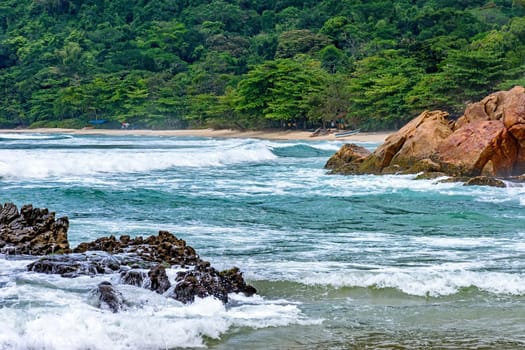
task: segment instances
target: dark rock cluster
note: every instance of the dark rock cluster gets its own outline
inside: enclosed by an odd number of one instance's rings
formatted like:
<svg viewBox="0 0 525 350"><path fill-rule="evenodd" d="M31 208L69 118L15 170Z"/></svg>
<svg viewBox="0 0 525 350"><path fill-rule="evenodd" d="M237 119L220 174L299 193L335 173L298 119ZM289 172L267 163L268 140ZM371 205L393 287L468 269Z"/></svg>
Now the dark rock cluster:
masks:
<svg viewBox="0 0 525 350"><path fill-rule="evenodd" d="M56 274L71 278L83 275L89 276L118 273L120 277L118 283L125 284L148 289L185 303L193 302L196 297L212 296L224 302L228 302L228 293L243 293L250 296L257 292L254 288L246 284L239 269L235 268L223 271L219 271L212 267L210 263L201 259L192 247L187 245L185 241L166 231L160 231L158 235L132 238L128 236L117 238L113 236L100 238L92 242L86 242L71 250L67 240L68 218L61 218L55 221L55 216L46 209L33 209L31 205L23 206L19 214L17 207L13 204L9 203L0 208L0 248L3 254L14 254L37 255L41 257L27 266L27 270L39 273ZM93 289L90 295L91 304L116 312L125 306L125 300L118 291L118 285L114 285L109 282L103 282ZM175 266L181 268L172 284L166 272L166 268Z"/></svg>
<svg viewBox="0 0 525 350"><path fill-rule="evenodd" d="M176 237L167 231L160 231L158 235L145 238L139 236L133 239L127 235L121 236L117 240L114 236L104 237L100 238L92 242L82 243L72 251L76 253L82 253L88 251L103 251L113 254L126 253L130 253L139 257L145 262L162 262L171 265L179 265L183 267L187 265L194 265L199 261L199 257L191 246L187 246L185 241Z"/></svg>
<svg viewBox="0 0 525 350"><path fill-rule="evenodd" d="M9 254L14 254L43 255L57 253L66 253L70 252L69 244L67 236L67 232L69 227L69 222L67 216L55 220L55 212L50 212L46 209L33 208L32 205L24 205L20 210L12 203L6 203L4 206L0 205L0 253Z"/></svg>

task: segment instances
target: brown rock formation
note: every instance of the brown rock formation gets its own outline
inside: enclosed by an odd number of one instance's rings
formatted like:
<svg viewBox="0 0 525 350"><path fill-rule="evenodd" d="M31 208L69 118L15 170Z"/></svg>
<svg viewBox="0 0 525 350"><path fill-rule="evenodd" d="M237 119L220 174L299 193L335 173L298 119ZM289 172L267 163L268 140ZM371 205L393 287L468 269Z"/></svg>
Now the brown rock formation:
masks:
<svg viewBox="0 0 525 350"><path fill-rule="evenodd" d="M518 150L516 142L509 134L501 121L497 120L482 121L477 120L462 127L440 144L432 156L432 160L441 165L441 170L446 173L453 176L480 176L488 163L490 168L486 170L486 174L494 176L508 176L512 174L514 163Z"/></svg>
<svg viewBox="0 0 525 350"><path fill-rule="evenodd" d="M448 120L448 113L439 111L424 112L391 136L367 158L357 161L352 158L346 163L342 162L343 158L335 155L328 161L327 166L334 173L376 174L393 173L415 173L423 171L442 172L452 176L474 176L483 175L503 177L517 176L525 173L525 88L518 86L510 90L497 92L476 103L467 106L464 115L455 122Z"/></svg>
<svg viewBox="0 0 525 350"><path fill-rule="evenodd" d="M193 248L187 245L185 241L166 231L160 231L158 235L145 238L122 236L117 240L114 236L100 238L92 242L81 244L71 252L67 236L69 222L66 216L55 221L55 213L25 205L19 210L12 202L0 207L0 253L38 255L42 257L27 266L27 270L38 273L55 274L70 278L86 275L90 276L120 273L120 283L147 288L163 295L172 289L170 296L184 303L193 301L196 296L202 297L213 296L224 302L228 302L228 293L243 293L249 296L256 292L255 288L246 284L238 267L223 271L219 271L212 267L209 262L201 260ZM122 296L115 286L108 282L103 282L93 289L90 298L95 306L117 312L121 310L124 303ZM176 265L187 269L178 274L173 288L166 272L166 267Z"/></svg>
<svg viewBox="0 0 525 350"><path fill-rule="evenodd" d="M370 155L364 159L353 157L343 156L348 149L354 149L359 146L345 146L332 157L326 164L326 168L332 169L336 173L370 173L377 174L394 172L408 169L416 164L424 169L436 167L428 159L439 144L442 141L452 134L452 124L447 118L449 113L438 111L430 112L426 111L407 124L396 133L388 137L385 141L386 142ZM345 163L346 158L350 161Z"/></svg>
<svg viewBox="0 0 525 350"><path fill-rule="evenodd" d="M359 166L371 153L370 151L363 147L353 144L344 144L341 148L335 155L331 157L327 163L326 162L325 168L330 169L338 169L338 173L353 173L357 171Z"/></svg>
<svg viewBox="0 0 525 350"><path fill-rule="evenodd" d="M69 225L68 217L63 217L55 220L55 213L45 209L33 208L32 205L24 205L19 212L17 207L12 203L7 203L2 207L0 204L0 250L2 253L17 254L42 255L54 253L64 253L70 251L67 236L67 232Z"/></svg>
<svg viewBox="0 0 525 350"><path fill-rule="evenodd" d="M178 238L166 231L159 231L158 236L151 236L145 239L140 236L132 239L128 236L122 236L117 240L114 236L104 237L88 243L82 243L72 251L76 253L82 253L88 251L104 251L112 254L123 253L132 253L137 255L143 260L148 262L165 263L169 265L179 265L183 267L187 265L194 265L200 260L194 249L186 244L184 240Z"/></svg>

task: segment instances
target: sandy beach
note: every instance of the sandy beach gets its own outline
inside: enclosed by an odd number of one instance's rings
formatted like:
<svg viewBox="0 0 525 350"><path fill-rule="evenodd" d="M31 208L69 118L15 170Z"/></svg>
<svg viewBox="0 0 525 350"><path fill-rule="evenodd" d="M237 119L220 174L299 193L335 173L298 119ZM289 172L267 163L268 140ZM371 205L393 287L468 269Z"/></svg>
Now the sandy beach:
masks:
<svg viewBox="0 0 525 350"><path fill-rule="evenodd" d="M313 137L311 131L301 131L297 130L281 131L266 130L258 131L250 131L203 129L163 130L155 130L139 129L135 130L117 129L96 129L92 128L78 129L42 128L40 129L6 129L0 130L0 133L49 133L95 135L129 135L152 136L177 136L223 138L251 138L273 140L286 140L333 141L358 142L383 142L393 132L372 132L374 133L363 132L343 137L335 138L335 132L330 133Z"/></svg>

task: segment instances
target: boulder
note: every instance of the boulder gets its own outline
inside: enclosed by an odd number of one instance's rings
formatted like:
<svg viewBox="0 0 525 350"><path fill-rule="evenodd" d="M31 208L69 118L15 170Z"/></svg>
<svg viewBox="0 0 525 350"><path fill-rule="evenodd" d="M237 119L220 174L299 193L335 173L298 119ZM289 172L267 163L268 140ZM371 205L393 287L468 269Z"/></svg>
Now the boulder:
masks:
<svg viewBox="0 0 525 350"><path fill-rule="evenodd" d="M425 111L394 134L388 137L383 144L366 159L359 168L359 172L379 174L385 172L392 172L389 168L403 170L409 168L419 161L430 158L434 151L440 143L452 134L452 123L448 119L448 113L441 111Z"/></svg>
<svg viewBox="0 0 525 350"><path fill-rule="evenodd" d="M370 151L363 147L353 144L345 144L329 159L325 165L325 169L331 169L333 173L343 174L352 173L356 172L359 166L371 153Z"/></svg>
<svg viewBox="0 0 525 350"><path fill-rule="evenodd" d="M67 216L55 220L55 213L45 209L33 208L32 205L24 205L19 212L17 207L12 203L7 203L2 207L0 204L0 252L8 254L18 254L41 255L56 253L66 253L70 251L67 233L69 222Z"/></svg>
<svg viewBox="0 0 525 350"><path fill-rule="evenodd" d="M517 157L518 147L516 141L512 138L505 128L504 124L498 120L483 121L478 120L467 124L457 130L449 137L439 145L432 156L432 160L440 165L442 171L452 176L478 176L482 174L487 164L486 173L497 176L509 176L513 173L514 161Z"/></svg>
<svg viewBox="0 0 525 350"><path fill-rule="evenodd" d="M123 295L109 282L105 281L100 283L97 287L90 291L88 299L90 304L101 309L109 310L115 313L119 312L123 309L125 305L125 301Z"/></svg>

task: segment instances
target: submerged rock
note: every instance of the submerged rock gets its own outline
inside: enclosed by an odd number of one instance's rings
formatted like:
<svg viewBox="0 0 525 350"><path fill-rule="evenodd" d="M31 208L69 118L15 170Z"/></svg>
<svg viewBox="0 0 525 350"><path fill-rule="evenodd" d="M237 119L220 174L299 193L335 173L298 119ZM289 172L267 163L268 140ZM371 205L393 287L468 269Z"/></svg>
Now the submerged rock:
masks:
<svg viewBox="0 0 525 350"><path fill-rule="evenodd" d="M213 296L225 303L228 302L228 293L242 293L248 296L251 296L256 293L255 288L246 284L238 268L234 268L220 272L205 263L198 266L193 270L185 272L178 272L176 279L177 283L171 296L175 299L184 303L193 302L196 297L205 298L203 297Z"/></svg>
<svg viewBox="0 0 525 350"><path fill-rule="evenodd" d="M466 186L488 186L504 188L506 187L506 185L503 181L490 177L482 176L479 176L468 179L464 184Z"/></svg>
<svg viewBox="0 0 525 350"><path fill-rule="evenodd" d="M92 275L114 273L119 271L125 266L135 265L144 263L138 257L131 255L114 255L104 252L88 252L84 253L58 254L43 257L28 265L27 269L34 272L50 274L58 274L64 277L74 278L83 275L94 276Z"/></svg>
<svg viewBox="0 0 525 350"><path fill-rule="evenodd" d="M19 212L17 207L12 203L7 203L0 207L0 252L4 254L14 254L43 255L57 253L66 253L70 251L67 233L69 222L67 216L55 220L55 212L50 212L46 209L34 208L30 205L24 205Z"/></svg>
<svg viewBox="0 0 525 350"><path fill-rule="evenodd" d="M470 177L474 176L505 177L519 176L525 173L525 87L517 86L510 90L497 92L476 103L469 105L466 109L464 115L454 122L445 111L425 111L398 131L386 139L385 143L364 159L351 157L344 160L341 155L349 146L344 146L329 160L326 166L333 173L372 174L436 172L456 177Z"/></svg>
<svg viewBox="0 0 525 350"><path fill-rule="evenodd" d="M90 291L88 299L90 304L96 307L103 309L112 311L113 313L117 313L123 309L125 305L125 301L123 295L109 282L105 281L100 283L97 287Z"/></svg>

